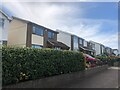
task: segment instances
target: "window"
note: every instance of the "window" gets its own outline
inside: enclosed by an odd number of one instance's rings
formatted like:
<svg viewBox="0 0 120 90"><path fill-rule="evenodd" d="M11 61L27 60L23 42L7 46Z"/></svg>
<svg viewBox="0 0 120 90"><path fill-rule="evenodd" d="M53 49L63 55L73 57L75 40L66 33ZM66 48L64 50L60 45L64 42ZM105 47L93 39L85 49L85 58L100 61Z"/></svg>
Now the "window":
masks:
<svg viewBox="0 0 120 90"><path fill-rule="evenodd" d="M33 26L33 28L32 33L38 35L43 36L43 30L45 30L41 27Z"/></svg>
<svg viewBox="0 0 120 90"><path fill-rule="evenodd" d="M95 50L95 44L92 44L92 49Z"/></svg>
<svg viewBox="0 0 120 90"><path fill-rule="evenodd" d="M32 48L42 48L44 47L40 45L36 45L34 44L33 43Z"/></svg>
<svg viewBox="0 0 120 90"><path fill-rule="evenodd" d="M60 47L56 47L53 49L57 50L61 50L61 48Z"/></svg>
<svg viewBox="0 0 120 90"><path fill-rule="evenodd" d="M82 43L82 39L79 39L79 44L81 44L82 46L83 41Z"/></svg>
<svg viewBox="0 0 120 90"><path fill-rule="evenodd" d="M0 41L0 45L2 45L2 41Z"/></svg>
<svg viewBox="0 0 120 90"><path fill-rule="evenodd" d="M34 25L33 28L33 34L35 34L36 29Z"/></svg>
<svg viewBox="0 0 120 90"><path fill-rule="evenodd" d="M48 38L49 38L53 39L54 37L54 33L49 31L48 32Z"/></svg>
<svg viewBox="0 0 120 90"><path fill-rule="evenodd" d="M74 50L78 50L78 37L74 36L74 40L73 38L74 44L73 42L74 46Z"/></svg>
<svg viewBox="0 0 120 90"><path fill-rule="evenodd" d="M87 41L84 40L84 46L87 47Z"/></svg>
<svg viewBox="0 0 120 90"><path fill-rule="evenodd" d="M2 27L3 29L4 25L4 19L2 18L0 18L0 27Z"/></svg>

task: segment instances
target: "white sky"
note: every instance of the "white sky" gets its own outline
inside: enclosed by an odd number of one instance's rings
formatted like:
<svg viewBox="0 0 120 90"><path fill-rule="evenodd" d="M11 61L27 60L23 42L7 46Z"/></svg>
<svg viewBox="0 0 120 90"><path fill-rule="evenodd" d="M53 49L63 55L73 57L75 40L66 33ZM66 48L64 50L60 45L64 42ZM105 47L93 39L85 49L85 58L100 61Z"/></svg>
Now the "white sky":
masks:
<svg viewBox="0 0 120 90"><path fill-rule="evenodd" d="M119 0L2 0L2 2L119 2Z"/></svg>
<svg viewBox="0 0 120 90"><path fill-rule="evenodd" d="M109 40L106 36L108 35L100 35L96 33L99 33L101 27L101 23L104 22L109 22L113 23L116 21L112 21L102 20L98 22L98 20L84 19L78 19L70 17L72 14L70 13L77 13L78 11L78 9L73 6L69 5L66 6L64 5L60 7L56 5L42 4L34 4L28 3L24 4L19 2L28 2L28 1L35 2L43 2L43 0L26 0L22 1L12 0L11 3L4 3L10 1L8 0L4 0L3 2L4 6L10 10L15 16L29 20L39 24L45 26L54 30L58 29L72 33L84 38L87 40L92 40L110 47L114 48L118 48L118 33L117 33L110 35L109 36ZM118 0L73 0L76 1L81 1L94 2L92 1L99 2L104 2L102 1L109 2L118 2ZM79 15L81 15L81 17L84 13L84 9L80 8L82 9L79 8ZM56 0L44 0L45 3L45 1L47 2L58 1ZM83 22L88 23L88 25L85 25ZM65 1L74 1L72 0L63 0ZM66 16L66 15L70 15L70 16ZM78 21L79 23L78 25ZM74 26L73 24L74 22ZM92 30L92 34L91 32ZM92 23L94 24L91 24Z"/></svg>

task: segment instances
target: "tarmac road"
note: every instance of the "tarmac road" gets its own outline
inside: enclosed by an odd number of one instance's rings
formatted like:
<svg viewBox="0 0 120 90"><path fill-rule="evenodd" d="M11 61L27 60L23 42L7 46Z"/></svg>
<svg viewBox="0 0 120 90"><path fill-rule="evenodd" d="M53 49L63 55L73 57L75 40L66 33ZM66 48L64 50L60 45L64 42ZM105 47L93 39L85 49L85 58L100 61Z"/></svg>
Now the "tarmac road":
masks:
<svg viewBox="0 0 120 90"><path fill-rule="evenodd" d="M94 75L84 78L81 80L73 81L73 82L62 87L63 88L116 88L120 87L120 81L119 83L120 79L119 77L120 77L118 74L120 74L120 71L117 70L120 70L120 68L116 67L111 67L106 70L98 73L97 73Z"/></svg>

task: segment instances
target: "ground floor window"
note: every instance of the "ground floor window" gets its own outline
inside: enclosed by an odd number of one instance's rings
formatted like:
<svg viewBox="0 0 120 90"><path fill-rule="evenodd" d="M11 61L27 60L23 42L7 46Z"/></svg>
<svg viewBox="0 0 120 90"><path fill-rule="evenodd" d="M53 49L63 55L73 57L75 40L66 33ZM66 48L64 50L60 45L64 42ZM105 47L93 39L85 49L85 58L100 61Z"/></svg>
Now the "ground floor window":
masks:
<svg viewBox="0 0 120 90"><path fill-rule="evenodd" d="M61 50L61 48L60 47L56 47L53 49L57 50Z"/></svg>
<svg viewBox="0 0 120 90"><path fill-rule="evenodd" d="M2 41L0 41L0 45L2 45Z"/></svg>
<svg viewBox="0 0 120 90"><path fill-rule="evenodd" d="M34 44L32 44L32 48L43 48L43 46Z"/></svg>
<svg viewBox="0 0 120 90"><path fill-rule="evenodd" d="M7 41L3 40L2 42L0 39L0 45L7 45Z"/></svg>

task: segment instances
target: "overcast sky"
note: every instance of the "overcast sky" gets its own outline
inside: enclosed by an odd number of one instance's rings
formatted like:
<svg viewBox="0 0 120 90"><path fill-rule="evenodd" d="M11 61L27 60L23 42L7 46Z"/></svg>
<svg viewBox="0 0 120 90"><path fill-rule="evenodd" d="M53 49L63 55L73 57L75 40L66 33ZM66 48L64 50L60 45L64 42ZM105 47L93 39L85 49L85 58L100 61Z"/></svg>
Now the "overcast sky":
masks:
<svg viewBox="0 0 120 90"><path fill-rule="evenodd" d="M73 2L70 0L71 2L62 2L49 2L43 3L42 0L36 0L38 1L32 0L23 0L26 2L21 2L14 0L12 2L8 2L8 0L4 0L4 2L0 5L2 10L11 16L13 15L17 17L26 19L32 21L36 23L54 30L59 29L63 31L64 31L75 34L89 41L90 40L100 43L101 43L112 48L118 48L118 5L117 1L119 0L104 0L102 1L107 1L105 2L98 2L101 1L103 0L80 0L76 0L76 2ZM44 0L47 1L49 0ZM95 2L92 1L97 1ZM53 1L55 0L51 0Z"/></svg>

